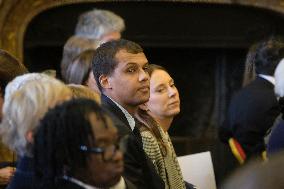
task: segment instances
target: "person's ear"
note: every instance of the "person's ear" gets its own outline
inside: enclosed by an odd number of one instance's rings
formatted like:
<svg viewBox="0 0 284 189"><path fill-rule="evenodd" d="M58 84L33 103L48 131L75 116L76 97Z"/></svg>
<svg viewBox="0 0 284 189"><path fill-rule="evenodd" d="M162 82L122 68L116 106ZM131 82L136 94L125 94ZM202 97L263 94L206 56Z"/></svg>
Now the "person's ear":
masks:
<svg viewBox="0 0 284 189"><path fill-rule="evenodd" d="M28 131L26 134L26 138L29 143L34 143L33 132L32 131Z"/></svg>
<svg viewBox="0 0 284 189"><path fill-rule="evenodd" d="M99 78L99 80L100 84L103 89L108 89L112 88L111 85L110 80L109 82L109 77L105 75L101 75Z"/></svg>

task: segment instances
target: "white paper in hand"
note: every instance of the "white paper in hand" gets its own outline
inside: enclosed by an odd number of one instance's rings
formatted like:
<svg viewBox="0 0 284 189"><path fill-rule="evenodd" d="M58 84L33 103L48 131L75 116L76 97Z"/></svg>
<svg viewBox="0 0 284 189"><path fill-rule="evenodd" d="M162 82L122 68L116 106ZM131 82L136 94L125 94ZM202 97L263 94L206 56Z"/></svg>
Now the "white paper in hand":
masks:
<svg viewBox="0 0 284 189"><path fill-rule="evenodd" d="M178 161L180 165L184 180L198 187L198 189L216 189L216 185L214 172L213 165L211 157L211 153L208 151L209 152L205 152L194 154L183 156L178 157Z"/></svg>

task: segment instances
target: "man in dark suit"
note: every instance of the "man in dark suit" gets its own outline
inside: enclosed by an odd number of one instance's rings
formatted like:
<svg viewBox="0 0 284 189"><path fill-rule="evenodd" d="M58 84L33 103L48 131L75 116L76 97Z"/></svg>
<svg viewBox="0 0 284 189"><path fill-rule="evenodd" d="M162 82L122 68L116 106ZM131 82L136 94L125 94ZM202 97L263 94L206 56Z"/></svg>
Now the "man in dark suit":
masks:
<svg viewBox="0 0 284 189"><path fill-rule="evenodd" d="M254 61L256 74L257 74L256 79L236 93L231 101L226 119L219 131L219 137L223 142L227 142L230 137L235 138L240 143L248 158L260 155L265 149L264 137L273 125L274 121L280 112L278 103L274 91L274 79L273 75L276 67L282 58L284 58L284 44L282 40L274 38L268 40L260 43L257 48Z"/></svg>
<svg viewBox="0 0 284 189"><path fill-rule="evenodd" d="M102 106L109 111L121 137L128 135L128 141L124 157L125 169L123 176L134 184L138 188L164 188L164 184L162 180L155 170L154 166L143 150L143 146L141 136L138 128L140 123L133 117L138 108L138 106L148 101L149 97L149 75L147 71L148 67L148 61L141 47L137 43L122 39L121 40L113 41L103 44L96 50L96 54L93 60L93 73L102 95Z"/></svg>

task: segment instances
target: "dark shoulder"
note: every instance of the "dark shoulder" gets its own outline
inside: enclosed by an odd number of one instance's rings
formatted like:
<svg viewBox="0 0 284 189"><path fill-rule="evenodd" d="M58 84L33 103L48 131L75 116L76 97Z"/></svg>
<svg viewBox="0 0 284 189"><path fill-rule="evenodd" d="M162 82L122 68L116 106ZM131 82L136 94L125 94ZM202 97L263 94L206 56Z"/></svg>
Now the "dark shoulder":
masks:
<svg viewBox="0 0 284 189"><path fill-rule="evenodd" d="M241 105L245 104L248 105L251 103L255 105L263 105L267 106L266 102L267 103L273 103L271 104L277 103L277 100L274 93L274 88L273 84L266 80L261 78L257 78L249 84L241 89L233 96L232 101L234 103Z"/></svg>

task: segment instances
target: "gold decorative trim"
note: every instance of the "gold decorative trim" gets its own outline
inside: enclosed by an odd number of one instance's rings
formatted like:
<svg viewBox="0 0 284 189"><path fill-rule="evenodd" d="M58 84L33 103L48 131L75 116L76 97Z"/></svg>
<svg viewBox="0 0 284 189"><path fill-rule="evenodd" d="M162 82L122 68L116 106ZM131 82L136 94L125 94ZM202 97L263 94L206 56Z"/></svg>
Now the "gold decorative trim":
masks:
<svg viewBox="0 0 284 189"><path fill-rule="evenodd" d="M4 0L0 0L0 48L6 49L17 57L21 60L23 60L23 41L26 29L33 18L40 13L46 10L56 7L70 4L74 4L92 2L127 2L131 0L119 0L113 1L109 0ZM271 1L263 0L178 0L162 0L168 2L200 3L213 4L230 4L248 6L272 10L276 12L284 13L284 0L269 0ZM162 2L161 0L158 2Z"/></svg>

